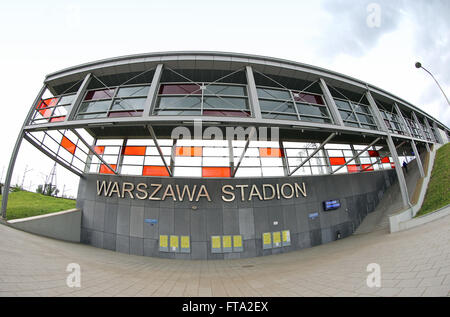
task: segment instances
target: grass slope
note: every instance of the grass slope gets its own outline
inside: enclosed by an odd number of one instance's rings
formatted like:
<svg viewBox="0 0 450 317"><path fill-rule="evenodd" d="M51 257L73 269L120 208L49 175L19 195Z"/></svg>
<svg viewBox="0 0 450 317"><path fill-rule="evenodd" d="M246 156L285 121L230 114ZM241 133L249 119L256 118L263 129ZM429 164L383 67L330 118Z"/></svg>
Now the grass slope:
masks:
<svg viewBox="0 0 450 317"><path fill-rule="evenodd" d="M430 180L424 201L421 210L417 213L416 217L429 213L447 205L450 204L450 142L440 148L437 152Z"/></svg>
<svg viewBox="0 0 450 317"><path fill-rule="evenodd" d="M71 209L75 208L76 201L67 199L52 197L30 192L22 191L9 193L7 209L7 219L9 220L40 215L60 211Z"/></svg>

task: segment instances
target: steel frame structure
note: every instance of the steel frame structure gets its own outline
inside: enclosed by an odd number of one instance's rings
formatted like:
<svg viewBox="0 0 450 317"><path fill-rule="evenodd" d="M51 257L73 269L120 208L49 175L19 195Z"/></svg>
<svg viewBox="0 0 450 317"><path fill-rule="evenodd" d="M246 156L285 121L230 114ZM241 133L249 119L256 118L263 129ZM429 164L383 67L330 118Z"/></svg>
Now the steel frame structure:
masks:
<svg viewBox="0 0 450 317"><path fill-rule="evenodd" d="M170 177L173 177L173 167L166 162L158 142L158 138L154 128L181 125L188 125L199 119L198 116L173 116L153 115L164 70L176 72L185 69L199 71L215 70L229 73L209 83L215 83L239 70L245 72L246 85L250 117L202 116L203 125L217 126L276 127L288 131L290 139L301 139L302 132L314 133L320 131L315 142L322 143L318 149L291 172L285 171L289 177L305 164L330 141L338 136L344 136L362 144L361 140L366 139L369 147L381 139L386 140L389 151L393 158L405 208L409 203L407 189L396 148L409 142L418 160L420 171L423 176L423 169L416 144L422 144L429 151L429 144L447 142L440 131L448 135L448 127L408 102L381 89L354 78L318 67L290 61L268 57L234 53L193 51L195 52L165 52L126 56L97 61L72 67L47 75L43 86L32 105L20 131L12 153L6 177L2 202L2 217L6 218L8 194L15 162L22 140L26 139L35 146L39 147L27 134L32 132L62 129L74 132L83 144L114 174L120 175L120 172L111 166L74 130L80 128L91 129L96 127L119 128L142 126L154 142L159 154ZM279 76L318 84L331 120L330 124L305 121L273 119L263 118L257 90L255 73L261 74L276 83ZM98 77L120 74L137 74L120 85L149 72L153 70L153 75L144 104L141 116L87 119L77 121L76 114L93 79L97 80L107 87ZM65 85L77 85L81 83L63 121L38 124L30 124L31 118L46 88L57 96L60 88ZM346 126L336 104L335 99L329 87L334 90L347 89L366 98L376 125L376 129ZM391 104L405 129L404 134L398 134L390 132L384 121L377 103L377 99ZM245 147L238 162L234 162L231 147L230 166L234 178L253 136L249 135ZM410 113L418 126L420 138L413 135L402 113ZM40 148L47 155L60 164L78 175L82 175ZM431 140L426 135L424 128L428 130ZM360 151L352 160L357 158L364 151ZM187 77L187 82L197 82ZM94 140L99 136L93 135ZM299 118L299 112L295 106Z"/></svg>

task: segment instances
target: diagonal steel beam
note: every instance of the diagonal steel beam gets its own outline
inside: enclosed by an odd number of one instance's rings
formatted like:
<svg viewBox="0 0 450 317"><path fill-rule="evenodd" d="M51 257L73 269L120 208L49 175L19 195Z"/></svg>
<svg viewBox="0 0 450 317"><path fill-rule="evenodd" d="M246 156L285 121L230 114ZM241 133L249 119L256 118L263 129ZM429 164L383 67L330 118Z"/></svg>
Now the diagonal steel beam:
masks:
<svg viewBox="0 0 450 317"><path fill-rule="evenodd" d="M56 156L52 156L49 152L45 151L35 140L28 135L24 133L24 139L26 140L44 154L57 163L70 171L78 176L83 177L83 174L77 170L73 168L68 164L57 157Z"/></svg>
<svg viewBox="0 0 450 317"><path fill-rule="evenodd" d="M171 170L168 166L165 160L165 158L160 147L156 137L156 135L152 126L150 125L147 126L147 127L155 144L155 145L162 160L166 169L171 177L173 177L172 171Z"/></svg>
<svg viewBox="0 0 450 317"><path fill-rule="evenodd" d="M235 175L242 161L243 157L244 157L249 145L250 141L253 137L256 132L256 128L254 127L252 127L252 128L247 139L244 149L237 164L232 173L231 177L235 177Z"/></svg>
<svg viewBox="0 0 450 317"><path fill-rule="evenodd" d="M336 136L336 133L331 133L327 138L326 140L322 142L320 146L310 155L298 166L291 172L287 175L290 176L293 174L305 164L315 155L332 139Z"/></svg>
<svg viewBox="0 0 450 317"><path fill-rule="evenodd" d="M116 175L119 175L119 173L108 164L101 156L97 154L93 147L85 141L79 133L74 129L70 129L81 141L90 151L94 155L106 166Z"/></svg>
<svg viewBox="0 0 450 317"><path fill-rule="evenodd" d="M380 137L377 138L365 148L359 152L343 165L338 168L334 171L331 172L332 175L341 169L346 166L351 162L357 158L363 153L369 149L372 146L377 143L380 139Z"/></svg>

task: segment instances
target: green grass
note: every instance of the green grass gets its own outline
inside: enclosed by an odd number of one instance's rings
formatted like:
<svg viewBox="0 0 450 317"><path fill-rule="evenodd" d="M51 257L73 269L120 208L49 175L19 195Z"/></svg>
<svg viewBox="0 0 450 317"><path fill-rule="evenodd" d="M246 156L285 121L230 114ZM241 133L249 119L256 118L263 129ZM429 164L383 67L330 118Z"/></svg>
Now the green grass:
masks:
<svg viewBox="0 0 450 317"><path fill-rule="evenodd" d="M41 194L23 191L19 191L10 193L8 198L7 213L7 219L9 220L34 216L71 209L75 208L76 204L75 200L66 199L47 196Z"/></svg>
<svg viewBox="0 0 450 317"><path fill-rule="evenodd" d="M450 204L450 142L440 148L437 152L430 180L424 201L421 210L417 213L416 217L424 215L447 205Z"/></svg>

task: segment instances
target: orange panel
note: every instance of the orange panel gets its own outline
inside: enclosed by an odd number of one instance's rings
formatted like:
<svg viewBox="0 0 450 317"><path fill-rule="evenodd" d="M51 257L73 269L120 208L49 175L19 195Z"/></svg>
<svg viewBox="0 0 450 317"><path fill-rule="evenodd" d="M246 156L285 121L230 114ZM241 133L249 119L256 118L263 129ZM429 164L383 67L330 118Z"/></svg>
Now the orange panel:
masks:
<svg viewBox="0 0 450 317"><path fill-rule="evenodd" d="M279 148L259 148L260 156L263 157L282 157L282 150Z"/></svg>
<svg viewBox="0 0 450 317"><path fill-rule="evenodd" d="M371 164L363 164L362 166L362 170L367 171L374 171L373 164L371 167Z"/></svg>
<svg viewBox="0 0 450 317"><path fill-rule="evenodd" d="M95 153L100 154L104 154L105 146L95 146L94 149Z"/></svg>
<svg viewBox="0 0 450 317"><path fill-rule="evenodd" d="M370 157L378 157L380 156L378 151L370 150L368 152Z"/></svg>
<svg viewBox="0 0 450 317"><path fill-rule="evenodd" d="M144 166L143 169L142 175L145 176L169 176L169 174L165 166Z"/></svg>
<svg viewBox="0 0 450 317"><path fill-rule="evenodd" d="M346 162L344 157L330 157L329 160L330 160L330 164L333 165L344 165Z"/></svg>
<svg viewBox="0 0 450 317"><path fill-rule="evenodd" d="M395 167L395 163L391 163L391 168L394 169Z"/></svg>
<svg viewBox="0 0 450 317"><path fill-rule="evenodd" d="M231 171L229 167L203 167L202 170L202 177L230 177L231 175Z"/></svg>
<svg viewBox="0 0 450 317"><path fill-rule="evenodd" d="M381 160L382 163L390 163L389 157L383 157Z"/></svg>
<svg viewBox="0 0 450 317"><path fill-rule="evenodd" d="M199 147L188 146L184 147L176 147L176 156L202 156L202 147Z"/></svg>
<svg viewBox="0 0 450 317"><path fill-rule="evenodd" d="M146 151L146 146L126 146L123 151L123 154L126 155L141 155L141 156L145 155Z"/></svg>
<svg viewBox="0 0 450 317"><path fill-rule="evenodd" d="M100 173L103 174L114 174L114 172L109 169L107 165L101 164L100 169ZM116 170L116 166L118 165L114 164L108 164L115 170Z"/></svg>
<svg viewBox="0 0 450 317"><path fill-rule="evenodd" d="M359 165L347 165L348 172L350 173L354 173L359 171Z"/></svg>
<svg viewBox="0 0 450 317"><path fill-rule="evenodd" d="M76 149L76 145L74 143L64 136L63 137L61 142L61 146L63 147L73 155Z"/></svg>

